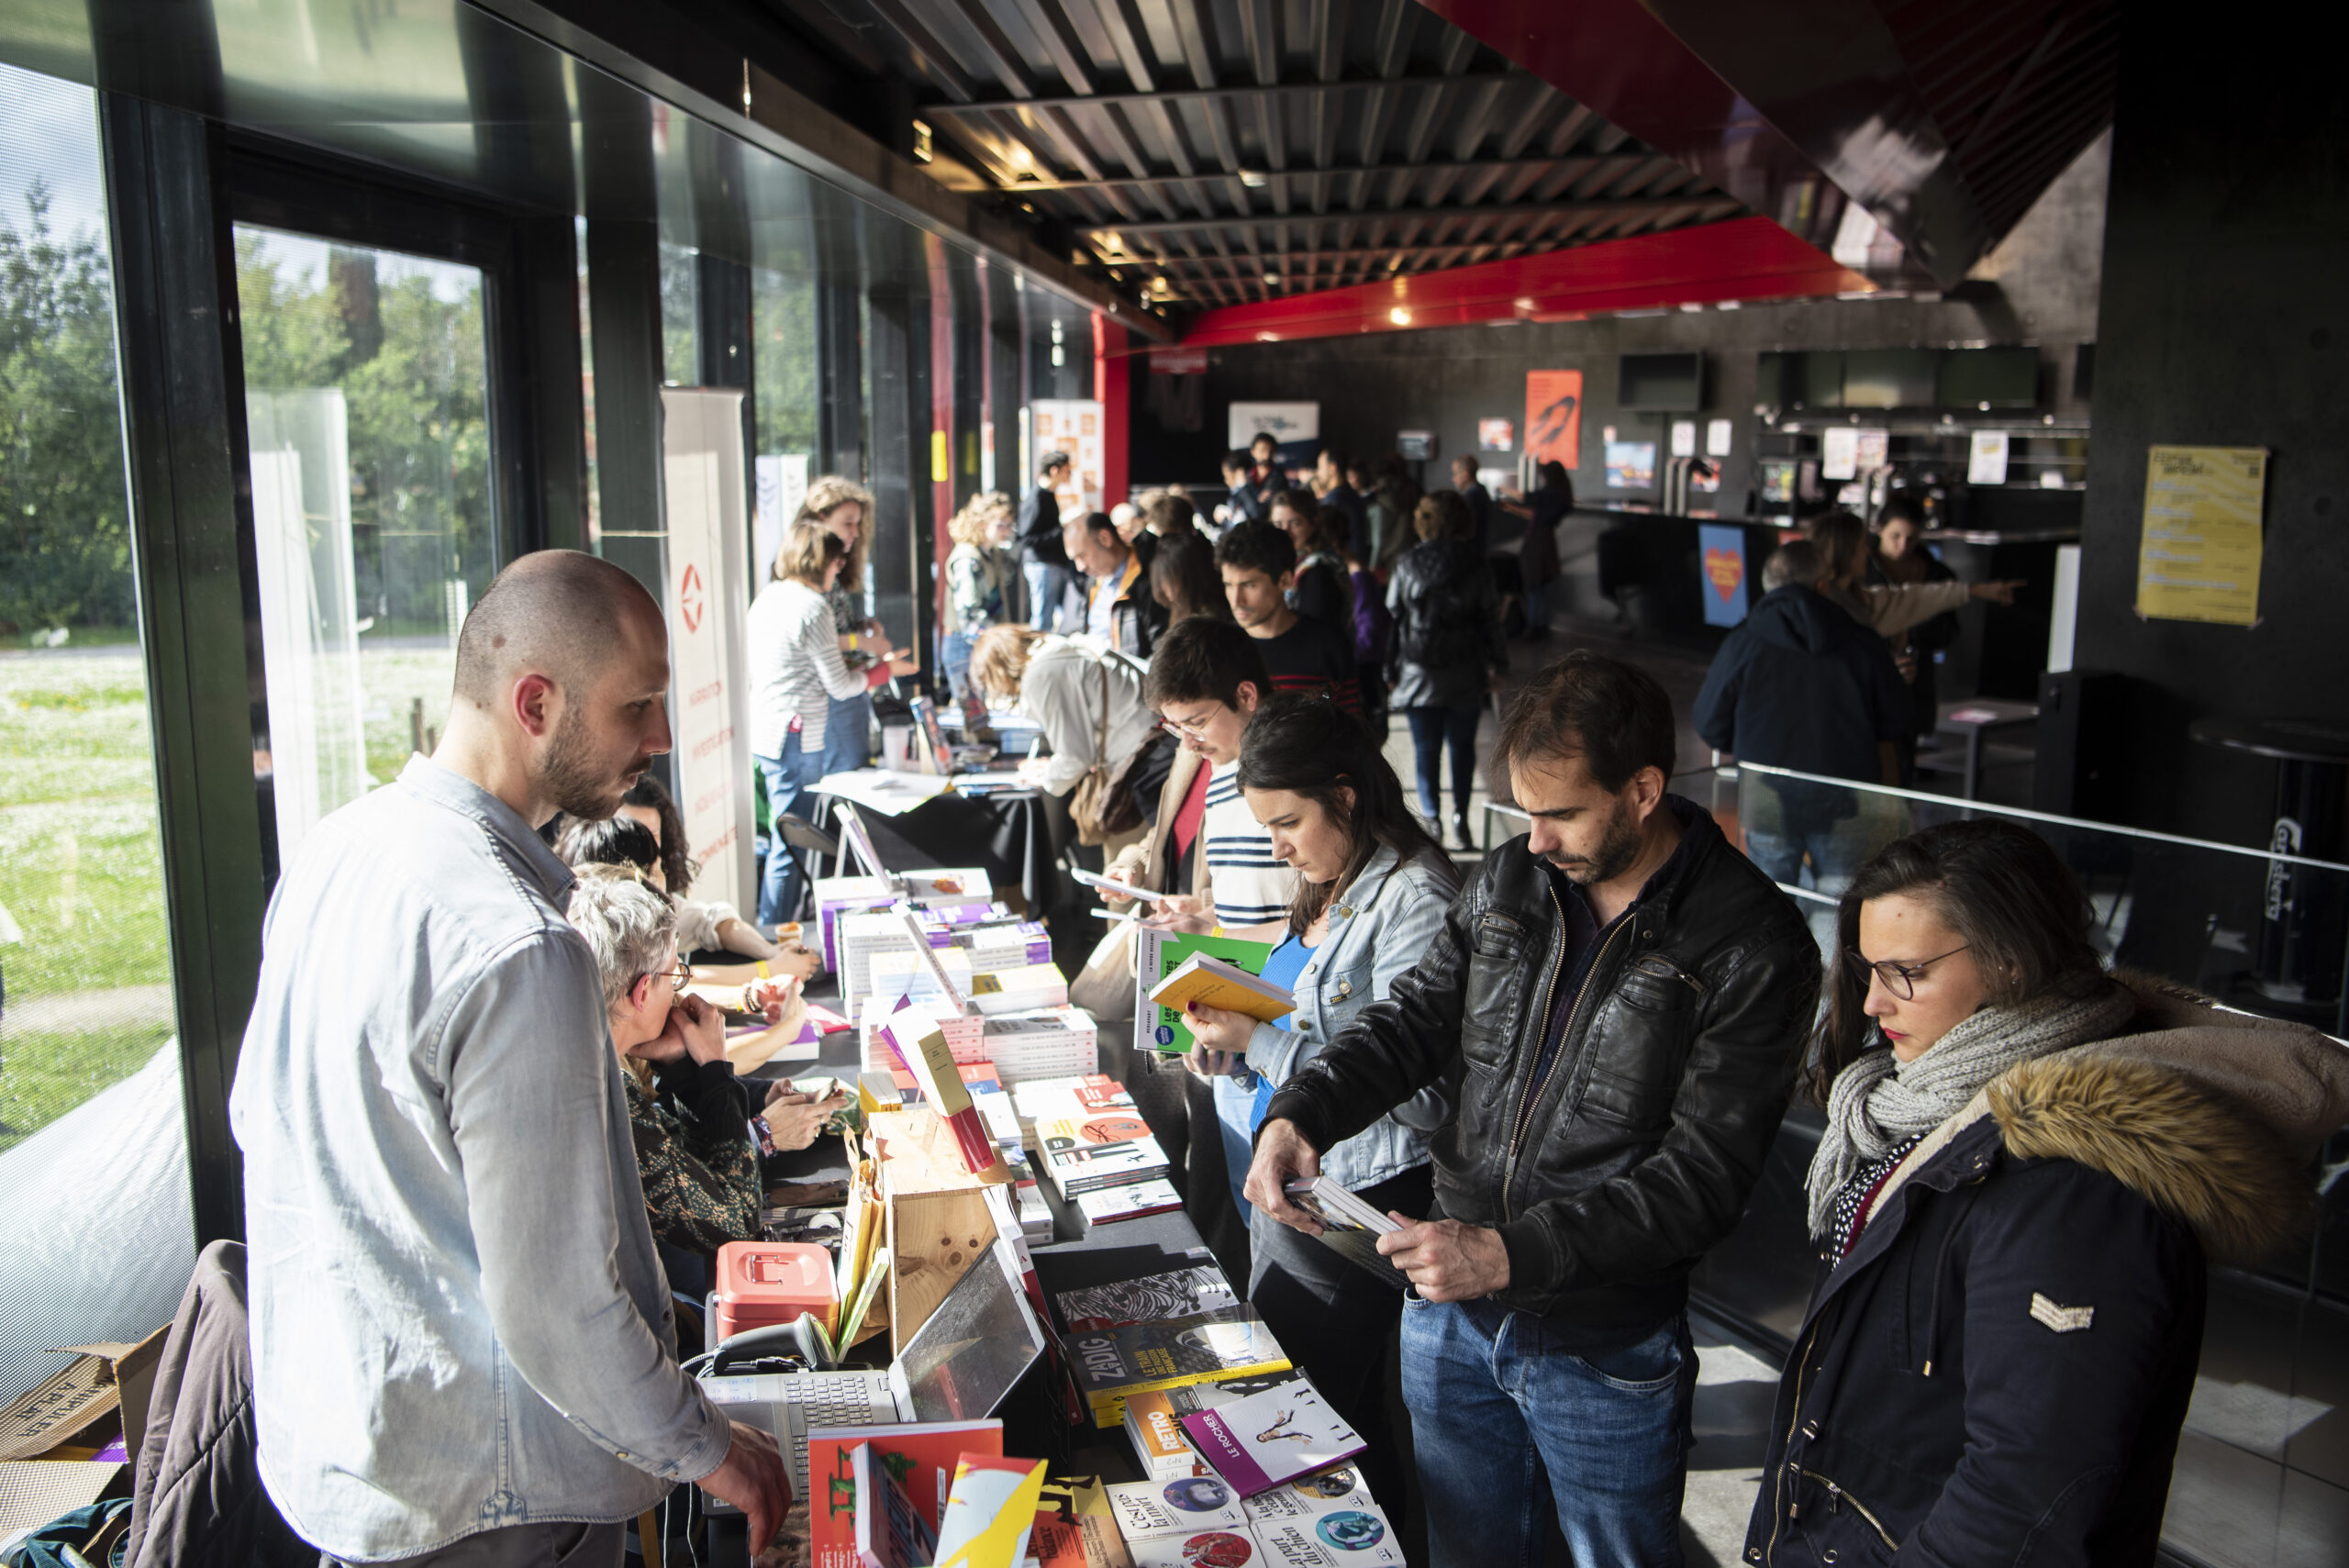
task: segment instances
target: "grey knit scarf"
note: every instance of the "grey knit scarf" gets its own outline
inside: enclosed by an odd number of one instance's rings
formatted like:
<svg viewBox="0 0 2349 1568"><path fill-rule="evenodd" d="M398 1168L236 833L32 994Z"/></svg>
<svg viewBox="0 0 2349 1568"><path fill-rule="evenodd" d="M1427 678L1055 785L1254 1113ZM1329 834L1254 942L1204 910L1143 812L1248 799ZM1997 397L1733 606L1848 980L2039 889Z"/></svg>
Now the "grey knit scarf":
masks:
<svg viewBox="0 0 2349 1568"><path fill-rule="evenodd" d="M2132 993L2110 982L2077 998L2054 990L2010 1007L1986 1007L1961 1022L1914 1061L1902 1063L1888 1048L1869 1051L1842 1069L1833 1082L1827 1109L1828 1124L1807 1180L1810 1234L1823 1236L1832 1225L1836 1196L1859 1166L1887 1154L1911 1138L1930 1131L1964 1108L1984 1086L2015 1064L2109 1036L2129 1020L2136 1006Z"/></svg>

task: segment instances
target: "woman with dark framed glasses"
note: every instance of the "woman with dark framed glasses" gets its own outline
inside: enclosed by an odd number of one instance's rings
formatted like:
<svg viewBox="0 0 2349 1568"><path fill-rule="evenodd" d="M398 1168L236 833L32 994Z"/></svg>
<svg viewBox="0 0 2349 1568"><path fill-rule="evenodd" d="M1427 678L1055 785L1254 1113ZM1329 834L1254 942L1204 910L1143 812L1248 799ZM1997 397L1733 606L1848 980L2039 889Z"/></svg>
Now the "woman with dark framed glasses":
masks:
<svg viewBox="0 0 2349 1568"><path fill-rule="evenodd" d="M2301 1026L2215 1011L2206 1000L2144 976L2106 973L2088 939L2091 911L2070 871L2043 840L2011 822L1978 820L1933 827L1889 844L1859 869L1843 898L1810 1084L1829 1120L1808 1179L1809 1229L1823 1266L1781 1386L1744 1560L1758 1564L2150 1564L2155 1560L2174 1454L2199 1361L2208 1260L2248 1263L2287 1240L2310 1209L2310 1163L2320 1143L2349 1118L2349 1053Z"/></svg>

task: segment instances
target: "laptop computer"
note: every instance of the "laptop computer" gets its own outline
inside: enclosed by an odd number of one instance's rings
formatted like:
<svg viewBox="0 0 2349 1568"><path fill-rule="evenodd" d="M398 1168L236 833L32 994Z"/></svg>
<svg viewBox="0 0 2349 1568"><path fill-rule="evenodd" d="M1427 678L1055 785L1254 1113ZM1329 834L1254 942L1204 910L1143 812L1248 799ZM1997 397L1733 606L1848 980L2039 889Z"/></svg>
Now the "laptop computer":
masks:
<svg viewBox="0 0 2349 1568"><path fill-rule="evenodd" d="M1020 1264L1009 1241L1000 1239L964 1273L887 1371L827 1371L704 1377L701 1385L731 1418L770 1430L787 1457L796 1498L807 1496L807 1441L811 1428L976 1418L991 1415L1045 1348L1045 1336L1022 1287ZM709 1512L730 1513L732 1508L704 1494Z"/></svg>

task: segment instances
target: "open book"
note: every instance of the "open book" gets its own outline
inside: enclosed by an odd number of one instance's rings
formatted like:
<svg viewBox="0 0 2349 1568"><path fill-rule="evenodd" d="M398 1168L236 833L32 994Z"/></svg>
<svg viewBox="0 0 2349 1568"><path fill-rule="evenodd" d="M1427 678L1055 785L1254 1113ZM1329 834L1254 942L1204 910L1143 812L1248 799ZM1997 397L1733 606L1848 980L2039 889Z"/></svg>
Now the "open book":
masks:
<svg viewBox="0 0 2349 1568"><path fill-rule="evenodd" d="M1239 1012L1270 1024L1295 1011L1294 992L1210 954L1197 951L1150 991L1150 998L1162 1006L1180 1010L1191 1003Z"/></svg>

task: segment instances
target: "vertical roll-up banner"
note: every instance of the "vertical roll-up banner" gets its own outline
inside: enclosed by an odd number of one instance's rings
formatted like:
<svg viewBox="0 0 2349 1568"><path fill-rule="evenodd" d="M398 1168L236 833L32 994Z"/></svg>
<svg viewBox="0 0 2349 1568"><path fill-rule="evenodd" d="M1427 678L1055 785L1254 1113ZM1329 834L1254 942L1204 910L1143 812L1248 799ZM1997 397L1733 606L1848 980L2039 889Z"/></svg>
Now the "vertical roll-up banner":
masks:
<svg viewBox="0 0 2349 1568"><path fill-rule="evenodd" d="M753 585L748 562L750 509L741 423L741 391L730 389L664 388L663 474L668 531L663 606L670 635L672 757L678 807L691 853L699 863L690 895L701 901L728 903L739 911L754 909L752 767L748 743L745 617Z"/></svg>

